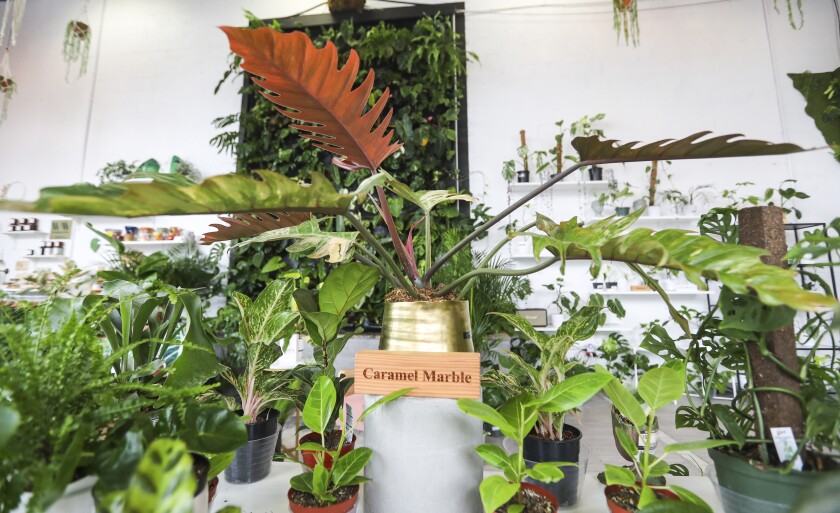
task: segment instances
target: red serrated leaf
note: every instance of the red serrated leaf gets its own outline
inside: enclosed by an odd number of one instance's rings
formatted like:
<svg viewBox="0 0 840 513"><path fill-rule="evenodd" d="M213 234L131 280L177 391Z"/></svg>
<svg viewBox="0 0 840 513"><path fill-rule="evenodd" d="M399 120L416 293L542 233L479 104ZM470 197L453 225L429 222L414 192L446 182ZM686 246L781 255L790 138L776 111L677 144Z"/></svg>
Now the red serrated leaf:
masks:
<svg viewBox="0 0 840 513"><path fill-rule="evenodd" d="M243 58L242 69L258 77L253 81L271 93L263 93L268 100L282 108L277 108L285 116L304 123L290 125L302 131L300 135L314 141L316 146L341 156L345 168L365 167L375 171L384 160L402 146L400 142L391 143L393 130L387 131L393 111L389 110L383 119L378 121L390 95L387 89L375 104L366 111L375 76L372 69L360 86L353 89L359 67L359 56L352 49L346 64L338 69L338 54L334 45L328 42L324 48L317 49L307 35L300 32L280 33L270 28L248 29L221 27L229 39L232 51Z"/></svg>

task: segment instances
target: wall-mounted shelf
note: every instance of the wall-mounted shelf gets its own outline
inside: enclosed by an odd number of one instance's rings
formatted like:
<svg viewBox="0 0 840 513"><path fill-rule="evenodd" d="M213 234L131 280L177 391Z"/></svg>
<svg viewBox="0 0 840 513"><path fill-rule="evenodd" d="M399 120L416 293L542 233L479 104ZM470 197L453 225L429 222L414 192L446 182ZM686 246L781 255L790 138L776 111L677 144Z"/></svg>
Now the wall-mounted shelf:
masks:
<svg viewBox="0 0 840 513"><path fill-rule="evenodd" d="M634 329L625 327L623 326L617 325L615 326L603 326L596 329L596 333L628 333L634 331ZM555 333L559 326L549 325L550 326L534 328L538 331L543 332L548 332Z"/></svg>
<svg viewBox="0 0 840 513"><path fill-rule="evenodd" d="M605 296L660 296L657 292L651 290L637 291L619 291L596 289L595 292ZM703 296L710 295L711 291L693 290L677 290L675 291L665 291L668 296Z"/></svg>
<svg viewBox="0 0 840 513"><path fill-rule="evenodd" d="M575 189L581 186L596 188L608 188L609 181L601 180L603 181L585 181L581 182L571 181L562 181L555 184L549 190L560 189ZM511 184L511 192L530 192L543 184L539 182L525 182L523 183L515 182Z"/></svg>
<svg viewBox="0 0 840 513"><path fill-rule="evenodd" d="M62 260L68 257L65 255L26 255L25 258L29 259L42 260L40 259L47 260Z"/></svg>
<svg viewBox="0 0 840 513"><path fill-rule="evenodd" d="M180 244L184 241L164 240L153 240L149 241L121 241L126 246L154 246L173 245Z"/></svg>
<svg viewBox="0 0 840 513"><path fill-rule="evenodd" d="M47 236L48 232L38 230L34 231L7 231L1 232L4 234L12 237L29 236Z"/></svg>
<svg viewBox="0 0 840 513"><path fill-rule="evenodd" d="M699 215L678 215L676 216L643 216L638 219L637 223L652 222L660 223L665 222L697 222L701 219ZM586 219L586 222L593 222L605 219L610 216L598 216Z"/></svg>

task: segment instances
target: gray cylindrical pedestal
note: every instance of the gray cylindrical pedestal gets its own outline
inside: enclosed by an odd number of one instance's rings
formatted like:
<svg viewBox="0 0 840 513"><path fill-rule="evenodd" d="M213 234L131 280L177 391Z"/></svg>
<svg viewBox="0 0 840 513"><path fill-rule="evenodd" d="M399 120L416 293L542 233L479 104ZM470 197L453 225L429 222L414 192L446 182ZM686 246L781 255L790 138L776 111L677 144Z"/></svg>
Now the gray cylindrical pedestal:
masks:
<svg viewBox="0 0 840 513"><path fill-rule="evenodd" d="M457 407L455 399L403 397L374 411L364 419L364 445L375 452L365 471L365 475L373 481L364 485L364 513L482 513L479 486L482 479L483 462L473 449L483 442L483 427L481 421L465 414ZM365 407L369 406L381 396L365 395Z"/></svg>

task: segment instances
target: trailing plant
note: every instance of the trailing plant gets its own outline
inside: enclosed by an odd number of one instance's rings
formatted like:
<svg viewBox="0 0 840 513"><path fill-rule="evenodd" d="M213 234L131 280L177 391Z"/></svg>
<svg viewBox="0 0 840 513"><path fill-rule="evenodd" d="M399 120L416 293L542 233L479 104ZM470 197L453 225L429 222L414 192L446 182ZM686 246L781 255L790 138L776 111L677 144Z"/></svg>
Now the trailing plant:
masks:
<svg viewBox="0 0 840 513"><path fill-rule="evenodd" d="M346 425L342 407L337 400L337 394L332 379L328 376L320 376L315 382L303 408L302 415L304 422L324 440L327 433L333 430L335 423L332 413L336 406L342 411L342 427L337 450L330 450L318 443L309 442L298 446L299 450L314 451L316 464L313 469L293 477L290 482L291 488L299 493L291 499L310 507L324 507L339 501L341 489L349 487L353 489L370 480L360 474L372 456L373 450L365 447L353 449L341 455L347 433L343 427ZM355 421L350 431L355 430L356 425L376 409L408 393L413 389L403 389L384 396L363 411ZM332 465L325 464L327 455L331 458ZM355 495L355 491L351 491L344 500ZM315 504L305 503L307 499L314 499Z"/></svg>
<svg viewBox="0 0 840 513"><path fill-rule="evenodd" d="M670 471L670 465L664 461L668 454L719 447L736 443L728 440L702 440L664 445L661 456L655 456L651 449L651 437L641 434L653 432L657 410L682 397L685 386L685 369L681 362L672 363L652 369L640 378L637 392L648 407L646 411L637 399L614 377L601 367L596 373L610 378L604 389L614 406L632 425L640 439L645 439L644 448L641 452L635 443L623 429L616 428L615 433L624 451L632 458L633 469L605 464L607 485L619 485L633 490L637 498L636 506L640 511L656 503L658 511L689 512L712 512L711 507L697 495L679 486L652 485L650 479L663 476ZM680 504L657 505L664 500L656 494L657 490L670 490L680 498ZM626 504L619 504L627 509Z"/></svg>
<svg viewBox="0 0 840 513"><path fill-rule="evenodd" d="M128 164L123 160L119 160L119 161L107 163L103 168L97 171L97 176L100 180L100 184L104 184L110 182L114 182L121 181L136 172L137 168L135 163Z"/></svg>
<svg viewBox="0 0 840 513"><path fill-rule="evenodd" d="M615 179L608 182L608 191L600 194L597 198L598 203L602 205L609 205L615 208L619 208L623 207L627 199L633 197L630 184L626 182L622 186Z"/></svg>
<svg viewBox="0 0 840 513"><path fill-rule="evenodd" d="M725 189L721 197L728 200L729 202L726 208L737 210L747 206L778 206L783 209L785 213L793 213L797 219L801 219L802 215L801 211L789 203L798 199L806 199L810 197L809 195L796 189L791 185L785 184L794 184L798 181L794 179L787 179L782 181L778 187L767 187L762 196L752 195L742 196L738 195L739 189L746 186L750 186L755 185L751 182L740 182L732 189Z"/></svg>
<svg viewBox="0 0 840 513"><path fill-rule="evenodd" d="M69 81L70 72L73 65L78 63L78 71L77 78L83 76L87 71L87 67L89 58L91 41L91 28L85 21L79 20L71 20L67 25L65 32L63 48L63 56L64 60L67 64L67 69L65 79ZM83 9L83 13L82 17L86 18L87 3L85 3Z"/></svg>
<svg viewBox="0 0 840 513"><path fill-rule="evenodd" d="M613 0L613 24L616 35L617 44L621 39L621 35L624 35L625 44L629 45L632 40L633 47L638 46L639 42L638 0Z"/></svg>
<svg viewBox="0 0 840 513"><path fill-rule="evenodd" d="M0 61L0 97L2 97L2 102L0 106L0 124L7 119L8 111L8 106L12 98L17 93L17 83L12 76L9 60L9 49L6 48ZM7 6L12 4L7 4Z"/></svg>
<svg viewBox="0 0 840 513"><path fill-rule="evenodd" d="M626 383L643 374L652 367L649 357L647 355L634 351L625 337L619 333L610 333L601 343L599 347L599 355L605 362L606 369L622 383Z"/></svg>
<svg viewBox="0 0 840 513"><path fill-rule="evenodd" d="M804 23L803 0L784 0L785 2L788 21L792 29L796 30L801 29ZM773 6L776 12L780 13L778 5L778 0L773 0ZM795 14L798 14L799 20L797 24ZM795 3L795 9L794 6L794 1Z"/></svg>

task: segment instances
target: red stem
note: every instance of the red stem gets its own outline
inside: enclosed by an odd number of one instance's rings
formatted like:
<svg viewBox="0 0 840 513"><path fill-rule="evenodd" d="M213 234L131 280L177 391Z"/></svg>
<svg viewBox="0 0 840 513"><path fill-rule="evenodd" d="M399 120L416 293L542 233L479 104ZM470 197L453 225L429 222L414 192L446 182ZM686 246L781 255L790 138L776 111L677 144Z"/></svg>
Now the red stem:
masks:
<svg viewBox="0 0 840 513"><path fill-rule="evenodd" d="M383 188L380 186L376 186L376 189L380 204L380 212L387 227L399 260L409 278L413 282L417 277L416 266L409 257L406 249L396 229L395 223L391 214Z"/></svg>

